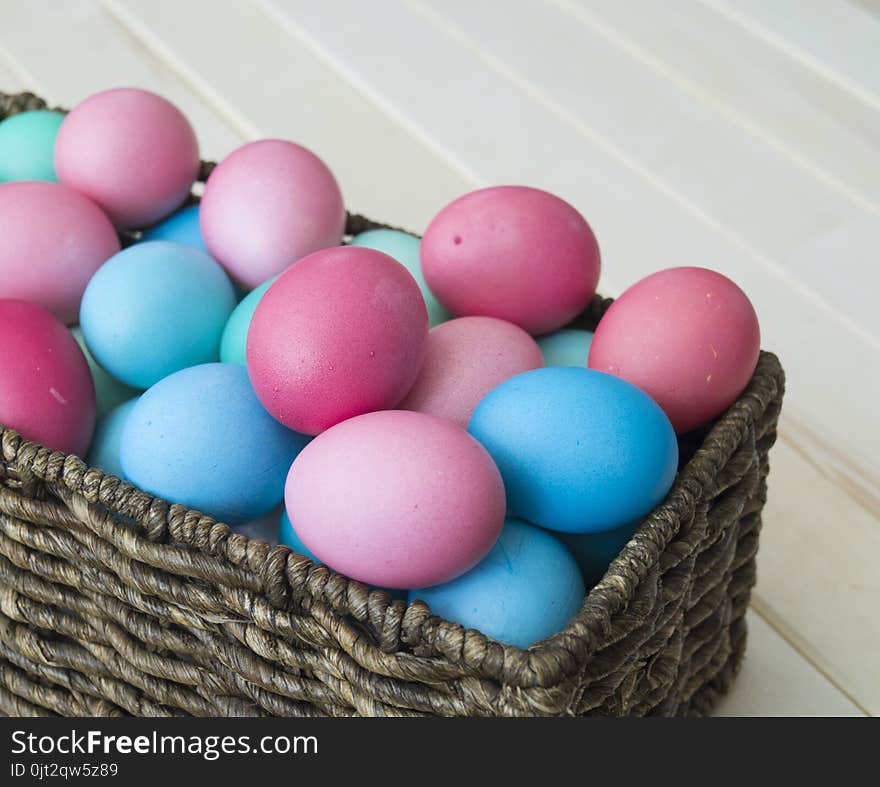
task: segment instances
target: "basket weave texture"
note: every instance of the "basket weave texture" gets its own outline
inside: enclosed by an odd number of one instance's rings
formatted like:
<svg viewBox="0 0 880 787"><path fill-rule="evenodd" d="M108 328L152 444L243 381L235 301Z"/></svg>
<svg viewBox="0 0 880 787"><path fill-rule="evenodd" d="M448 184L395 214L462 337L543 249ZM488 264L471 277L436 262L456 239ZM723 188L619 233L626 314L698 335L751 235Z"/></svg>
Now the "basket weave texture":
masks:
<svg viewBox="0 0 880 787"><path fill-rule="evenodd" d="M705 432L681 444L687 460L666 499L644 521L564 630L526 650L510 647L432 615L421 601L410 606L325 568L294 552L240 535L202 513L160 500L71 456L23 440L14 431L0 427L0 712L10 715L118 716L123 715L417 716L704 715L735 678L746 644L745 614L753 584L770 448L774 444L785 379L776 356L762 351L753 379L738 401ZM46 105L32 94L0 95L0 116ZM597 297L578 323L593 328L610 302ZM358 216L348 216L349 235L380 225Z"/></svg>

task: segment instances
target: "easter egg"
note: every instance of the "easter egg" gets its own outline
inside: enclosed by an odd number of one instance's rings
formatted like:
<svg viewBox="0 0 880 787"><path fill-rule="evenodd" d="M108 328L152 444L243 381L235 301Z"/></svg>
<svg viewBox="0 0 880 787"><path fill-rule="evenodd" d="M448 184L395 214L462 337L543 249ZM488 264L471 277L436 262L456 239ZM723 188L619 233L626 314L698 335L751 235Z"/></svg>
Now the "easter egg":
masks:
<svg viewBox="0 0 880 787"><path fill-rule="evenodd" d="M199 205L191 205L179 210L167 218L144 231L142 238L143 241L160 240L171 241L196 248L202 251L207 252L201 233L199 217Z"/></svg>
<svg viewBox="0 0 880 787"><path fill-rule="evenodd" d="M67 115L58 132L54 160L58 181L93 199L119 227L143 227L168 215L186 199L200 167L198 143L192 127L178 108L161 96L137 88L115 88L95 94L80 103Z"/></svg>
<svg viewBox="0 0 880 787"><path fill-rule="evenodd" d="M426 282L439 301L452 313L459 316L480 315L497 317L517 324L532 334L547 333L565 325L586 308L595 290L600 270L600 254L596 238L584 218L568 203L544 191L520 186L500 186L473 191L449 204L430 223L421 242L421 264Z"/></svg>
<svg viewBox="0 0 880 787"><path fill-rule="evenodd" d="M0 182L17 181L56 181L54 166L54 146L57 133L64 118L62 113L46 110L34 110L19 113L8 117L0 123Z"/></svg>
<svg viewBox="0 0 880 787"><path fill-rule="evenodd" d="M236 282L252 288L279 273L295 261L317 250L340 244L344 229L346 214L342 196L334 177L324 162L308 149L288 141L269 139L246 144L234 151L215 168L207 181L201 204L201 228L208 250L226 269Z"/></svg>
<svg viewBox="0 0 880 787"><path fill-rule="evenodd" d="M279 521L278 532L278 543L288 546L292 550L309 558L316 562L320 562L308 548L304 544L294 529L286 510L284 510Z"/></svg>
<svg viewBox="0 0 880 787"><path fill-rule="evenodd" d="M97 269L121 248L112 224L96 205L75 191L55 183L22 181L0 185L0 298L21 299L44 306L67 324L76 323L81 299L88 282Z"/></svg>
<svg viewBox="0 0 880 787"><path fill-rule="evenodd" d="M485 395L503 381L519 373L543 366L543 361L539 347L529 334L512 323L489 317L464 317L451 320L432 329L429 333L425 359L415 383L398 407L402 409L415 410L451 420L466 428L475 407Z"/></svg>
<svg viewBox="0 0 880 787"><path fill-rule="evenodd" d="M222 268L205 253L191 247L165 241L152 241L133 245L114 256L91 279L82 300L80 326L90 351L101 366L117 379L133 387L144 389L166 376L180 369L217 360L222 331L235 304L234 288Z"/></svg>
<svg viewBox="0 0 880 787"><path fill-rule="evenodd" d="M86 361L70 332L54 315L37 304L3 298L0 302L0 424L17 431L26 439L37 442L51 449L84 456L88 449L95 423L95 391Z"/></svg>
<svg viewBox="0 0 880 787"><path fill-rule="evenodd" d="M498 540L483 560L468 572L445 584L410 591L409 601L421 600L428 604L434 614L470 629L475 629L503 643L525 648L563 629L580 608L585 594L585 587L575 560L558 538L549 532L510 517L505 523Z"/></svg>
<svg viewBox="0 0 880 787"><path fill-rule="evenodd" d="M568 532L595 532L613 529L641 517L663 500L677 472L678 449L675 434L665 414L647 394L622 379L584 368L550 367L521 373L498 386L481 401L470 420L469 432L486 447L501 471L506 486L509 513L546 528Z"/></svg>
<svg viewBox="0 0 880 787"><path fill-rule="evenodd" d="M247 338L249 327L258 303L267 290L275 282L276 276L256 288L246 295L234 309L225 326L221 337L220 350L220 361L227 363L235 363L245 366L246 362Z"/></svg>
<svg viewBox="0 0 880 787"><path fill-rule="evenodd" d="M214 363L184 369L161 380L142 395L127 418L121 437L120 454L123 473L132 483L157 496L198 509L226 522L237 524L267 513L281 502L286 474L292 462L306 442L306 438L285 428L264 411L253 392L245 369L238 365Z"/></svg>
<svg viewBox="0 0 880 787"><path fill-rule="evenodd" d="M429 288L422 273L419 257L420 242L418 238L405 232L391 229L372 229L356 235L350 245L371 248L386 253L405 266L415 279L424 297L428 314L429 326L433 327L449 319L451 315L446 310L437 300Z"/></svg>
<svg viewBox="0 0 880 787"><path fill-rule="evenodd" d="M120 478L124 478L120 460L120 453L121 437L127 418L139 398L135 397L118 405L112 409L98 421L87 460L89 465L100 469L106 473Z"/></svg>
<svg viewBox="0 0 880 787"><path fill-rule="evenodd" d="M593 533L560 533L560 538L575 558L587 587L592 587L603 577L612 561L617 557L636 531L639 523L630 523L611 530Z"/></svg>
<svg viewBox="0 0 880 787"><path fill-rule="evenodd" d="M369 413L344 421L318 436L303 450L290 469L285 492L286 509L303 543L322 563L357 580L390 588L424 587L448 581L475 566L492 547L503 525L505 506L504 487L497 469L486 451L465 431L450 421L415 412L394 410Z"/></svg>
<svg viewBox="0 0 880 787"><path fill-rule="evenodd" d="M262 540L274 546L278 544L279 518L283 510L283 505L274 508L264 515L252 519L240 524L233 525L232 528L236 533L247 536L249 538Z"/></svg>
<svg viewBox="0 0 880 787"><path fill-rule="evenodd" d="M593 336L592 332L580 329L563 329L538 338L537 342L541 350L545 366L563 366L586 367L589 350Z"/></svg>
<svg viewBox="0 0 880 787"><path fill-rule="evenodd" d="M267 410L286 426L312 436L347 418L375 410L395 407L410 389L423 362L427 340L427 316L424 302L414 278L391 257L371 249L341 246L318 251L286 269L260 299L252 318L247 341L247 365L256 393Z"/></svg>
<svg viewBox="0 0 880 787"><path fill-rule="evenodd" d="M110 375L99 365L90 352L79 327L76 326L70 330L86 359L91 373L96 393L97 417L100 419L117 406L135 397L139 391L117 380Z"/></svg>
<svg viewBox="0 0 880 787"><path fill-rule="evenodd" d="M710 421L729 407L743 391L755 370L760 350L760 332L757 317L750 301L738 286L720 273L698 267L681 267L660 271L637 282L619 297L600 320L590 349L589 367L627 380L648 393L663 409L678 433L687 432Z"/></svg>

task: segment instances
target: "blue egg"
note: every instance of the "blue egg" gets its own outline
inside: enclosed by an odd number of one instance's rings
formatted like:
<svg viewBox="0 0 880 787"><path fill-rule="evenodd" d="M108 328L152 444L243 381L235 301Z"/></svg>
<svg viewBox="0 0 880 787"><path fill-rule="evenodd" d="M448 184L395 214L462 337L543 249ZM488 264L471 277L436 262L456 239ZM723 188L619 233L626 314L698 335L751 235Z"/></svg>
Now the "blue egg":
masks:
<svg viewBox="0 0 880 787"><path fill-rule="evenodd" d="M352 239L351 245L370 248L386 253L405 266L415 279L424 297L428 313L430 328L450 319L451 315L437 300L429 288L422 273L419 256L420 240L410 234L396 230L386 229L372 229L359 234Z"/></svg>
<svg viewBox="0 0 880 787"><path fill-rule="evenodd" d="M586 368L588 355L593 336L592 332L579 329L563 329L536 339L543 355L545 366L569 366Z"/></svg>
<svg viewBox="0 0 880 787"><path fill-rule="evenodd" d="M575 560L558 538L546 531L516 519L508 518L496 544L478 565L463 575L445 584L411 591L408 600L421 599L427 603L435 615L479 631L501 642L524 648L561 630L578 611L584 599L585 587Z"/></svg>
<svg viewBox="0 0 880 787"><path fill-rule="evenodd" d="M232 284L219 264L202 251L180 244L164 241L151 241L137 244L116 254L97 271L88 284L81 304L80 327L90 351L100 365L115 378L133 387L145 389L170 374L184 368L217 360L221 335L236 302Z"/></svg>
<svg viewBox="0 0 880 787"><path fill-rule="evenodd" d="M596 532L610 530L641 518L662 501L671 486L677 470L678 447L674 430L660 407L643 391L622 379L587 368L549 367L528 371L508 379L487 394L474 411L469 426L470 433L484 445L500 469L505 484L509 513L544 527L565 532Z"/></svg>
<svg viewBox="0 0 880 787"><path fill-rule="evenodd" d="M278 543L288 546L292 550L297 553L305 556L317 563L321 562L304 544L294 529L286 510L283 510L278 527Z"/></svg>
<svg viewBox="0 0 880 787"><path fill-rule="evenodd" d="M570 551L579 565L584 581L588 587L594 586L604 575L612 561L618 556L637 528L639 523L631 523L615 529L596 533L561 533L560 538Z"/></svg>
<svg viewBox="0 0 880 787"><path fill-rule="evenodd" d="M247 333L255 311L260 300L277 277L277 275L262 284L246 295L232 312L224 328L220 345L220 362L246 365Z"/></svg>
<svg viewBox="0 0 880 787"><path fill-rule="evenodd" d="M195 508L233 525L264 515L281 502L288 469L309 438L288 429L272 418L260 404L250 384L246 369L238 365L214 363L187 368L161 380L142 395L127 419L122 434L120 450L123 472L130 481L157 496Z"/></svg>
<svg viewBox="0 0 880 787"><path fill-rule="evenodd" d="M201 234L199 219L199 205L192 205L181 209L152 227L144 231L142 241L149 241L161 240L174 242L193 247L208 253Z"/></svg>
<svg viewBox="0 0 880 787"><path fill-rule="evenodd" d="M118 405L136 396L140 392L111 377L97 362L91 354L79 327L75 326L70 330L80 347L87 361L95 387L97 417L100 419Z"/></svg>
<svg viewBox="0 0 880 787"><path fill-rule="evenodd" d="M139 397L135 397L114 407L99 420L94 433L87 461L90 466L98 468L111 475L124 478L120 460L120 450L122 431L128 417Z"/></svg>

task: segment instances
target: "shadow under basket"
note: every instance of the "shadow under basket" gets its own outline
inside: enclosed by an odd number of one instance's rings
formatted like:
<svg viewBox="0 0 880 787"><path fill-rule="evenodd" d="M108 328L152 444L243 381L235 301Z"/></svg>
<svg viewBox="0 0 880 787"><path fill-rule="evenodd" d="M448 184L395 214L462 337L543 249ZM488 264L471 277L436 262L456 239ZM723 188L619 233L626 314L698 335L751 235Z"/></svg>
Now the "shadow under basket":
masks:
<svg viewBox="0 0 880 787"><path fill-rule="evenodd" d="M777 357L763 351L751 382L739 399L707 431L682 442L685 461L666 500L648 515L564 630L523 651L432 615L421 601L408 605L314 563L286 548L247 538L199 512L168 503L85 464L80 458L45 449L0 426L0 707L6 715L123 716L315 716L431 716L706 715L735 678L746 647L746 611L753 583L770 448L774 444L785 379ZM31 94L0 95L0 116L45 105ZM597 297L577 324L593 328L610 302ZM349 215L348 234L383 225Z"/></svg>

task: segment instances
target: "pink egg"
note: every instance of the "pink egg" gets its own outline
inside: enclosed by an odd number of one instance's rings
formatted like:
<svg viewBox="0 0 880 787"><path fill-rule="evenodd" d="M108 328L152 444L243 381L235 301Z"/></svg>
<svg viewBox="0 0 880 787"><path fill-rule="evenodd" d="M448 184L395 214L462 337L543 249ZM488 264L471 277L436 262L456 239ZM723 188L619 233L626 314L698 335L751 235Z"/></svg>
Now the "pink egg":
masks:
<svg viewBox="0 0 880 787"><path fill-rule="evenodd" d="M544 191L520 186L501 186L474 191L449 204L431 222L421 242L421 265L428 286L440 302L453 314L493 316L513 322L533 334L547 333L563 326L585 309L595 291L600 271L600 254L595 236L584 218L568 203Z"/></svg>
<svg viewBox="0 0 880 787"><path fill-rule="evenodd" d="M619 297L601 319L591 345L588 361L589 368L613 374L635 384L649 394L663 409L679 434L704 424L720 414L734 402L749 382L757 363L760 346L760 335L757 317L749 299L735 283L717 272L697 267L680 267L660 271L637 282Z"/></svg>
<svg viewBox="0 0 880 787"><path fill-rule="evenodd" d="M336 246L313 253L287 269L263 295L252 318L247 339L247 366L254 389L266 409L279 421L298 432L314 435L341 421L366 412L394 407L410 389L423 362L427 340L427 310L417 283L402 265L384 253L363 247Z"/></svg>
<svg viewBox="0 0 880 787"><path fill-rule="evenodd" d="M512 376L544 365L541 351L534 339L522 329L509 322L490 317L463 317L444 322L429 331L426 357L416 382L399 406L402 409L413 410L448 419L466 428L471 415L479 402L489 391Z"/></svg>
<svg viewBox="0 0 880 787"><path fill-rule="evenodd" d="M86 359L69 330L53 315L40 306L22 301L7 299L0 301L0 424L18 431L25 439L34 441L52 449L85 456L91 440L95 422L96 405L94 385Z"/></svg>
<svg viewBox="0 0 880 787"><path fill-rule="evenodd" d="M96 205L84 196L64 186L50 182L20 181L0 184L0 298L21 299L42 305L68 324L75 324L78 320L80 302L89 279L102 264L120 250L119 240L112 224Z"/></svg>
<svg viewBox="0 0 880 787"><path fill-rule="evenodd" d="M304 147L284 140L262 140L239 147L218 165L207 182L200 210L201 229L208 250L240 285L253 288L279 273L296 260L319 249L340 244L345 224L345 209L342 196L334 176L321 159Z"/></svg>
<svg viewBox="0 0 880 787"><path fill-rule="evenodd" d="M286 510L299 537L321 562L359 581L391 588L429 587L452 579L473 567L490 550L499 535L505 515L505 493L500 473L485 449L465 431L448 420L409 411L388 411L366 414L337 425L312 441L295 459L287 479L285 494Z"/></svg>
<svg viewBox="0 0 880 787"><path fill-rule="evenodd" d="M199 167L199 150L195 133L184 115L169 101L151 92L132 88L117 88L95 94L78 104L66 117L59 130L55 145L55 169L59 181L90 197L121 227L140 227L148 225L169 214L185 200L197 175Z"/></svg>

